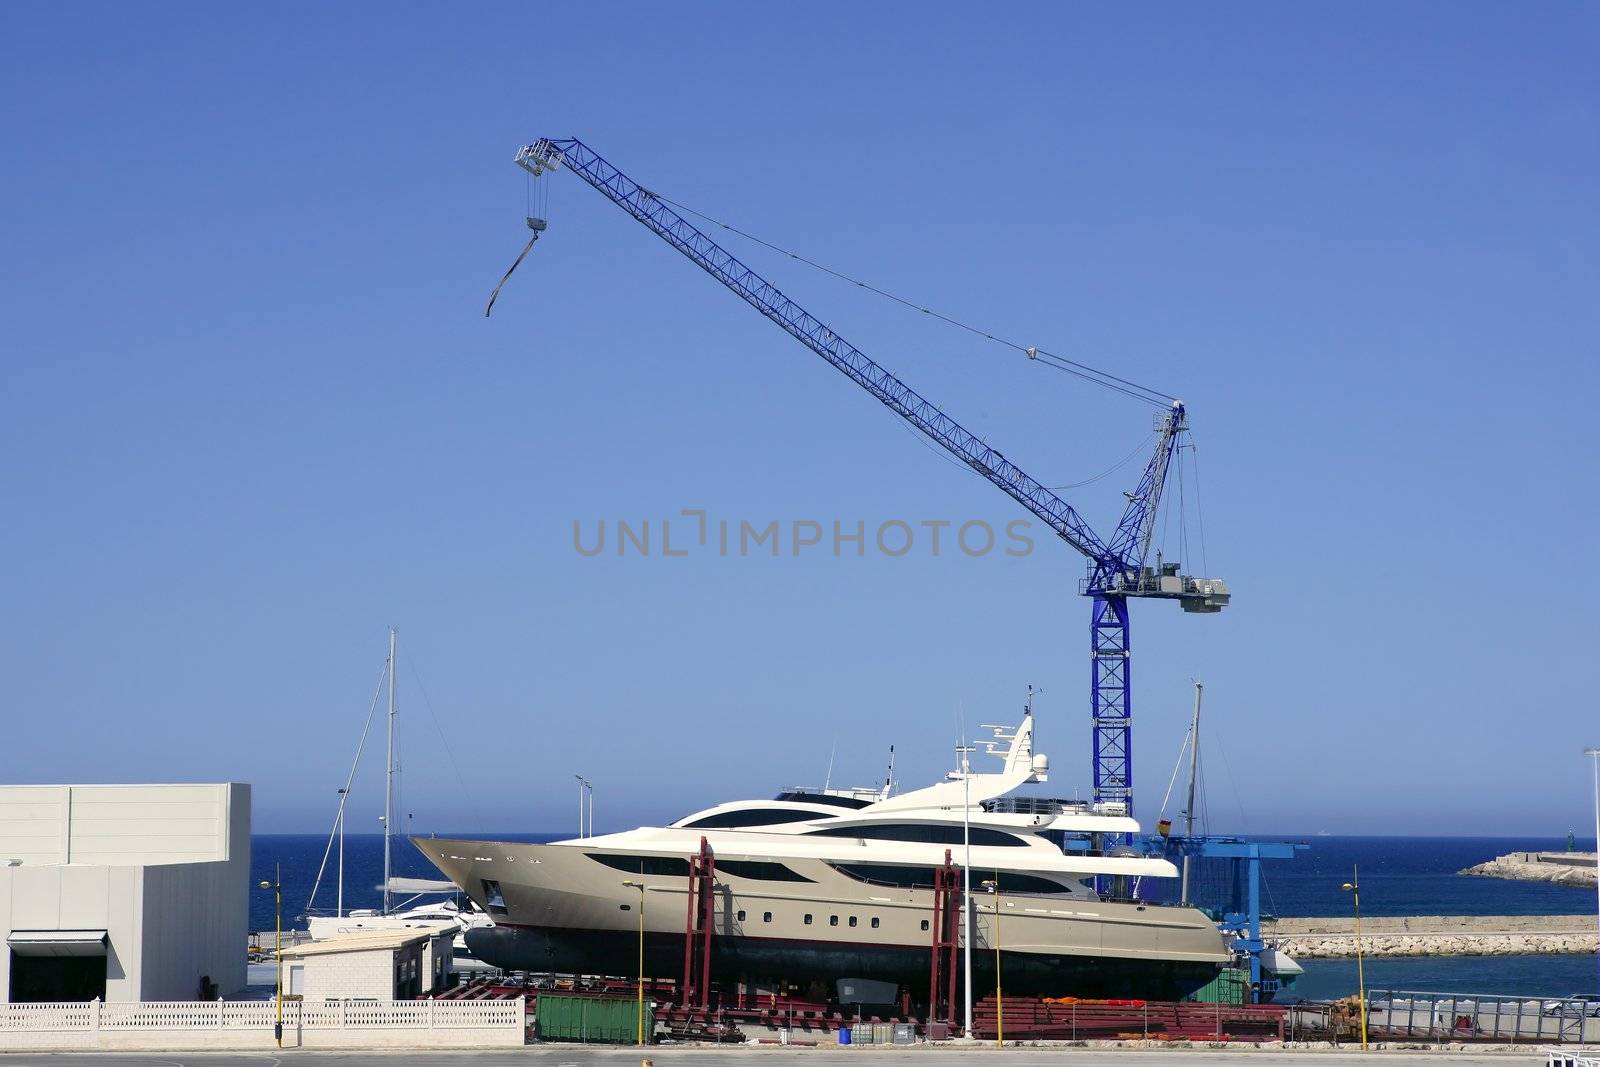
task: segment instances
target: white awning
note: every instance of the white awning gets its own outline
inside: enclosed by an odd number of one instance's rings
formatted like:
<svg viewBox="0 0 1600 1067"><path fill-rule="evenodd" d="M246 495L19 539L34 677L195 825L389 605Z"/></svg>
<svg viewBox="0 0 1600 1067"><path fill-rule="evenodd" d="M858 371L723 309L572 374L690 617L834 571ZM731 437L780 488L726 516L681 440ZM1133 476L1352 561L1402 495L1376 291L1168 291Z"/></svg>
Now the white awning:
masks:
<svg viewBox="0 0 1600 1067"><path fill-rule="evenodd" d="M7 946L19 956L98 956L106 954L107 931L103 929L93 930L14 930L7 937Z"/></svg>

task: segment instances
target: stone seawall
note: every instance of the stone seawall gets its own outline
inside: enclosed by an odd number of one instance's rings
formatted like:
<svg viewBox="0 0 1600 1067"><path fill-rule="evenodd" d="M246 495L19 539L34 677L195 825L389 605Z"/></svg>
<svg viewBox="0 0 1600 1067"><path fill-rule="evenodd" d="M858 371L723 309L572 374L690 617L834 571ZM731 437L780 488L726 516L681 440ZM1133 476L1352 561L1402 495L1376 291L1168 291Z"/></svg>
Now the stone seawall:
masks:
<svg viewBox="0 0 1600 1067"><path fill-rule="evenodd" d="M1376 917L1362 920L1362 950L1369 957L1562 954L1592 954L1597 951L1596 918L1592 915L1572 916L1462 916ZM1297 959L1354 958L1357 951L1352 918L1283 919L1263 924L1263 938Z"/></svg>
<svg viewBox="0 0 1600 1067"><path fill-rule="evenodd" d="M1566 885L1595 887L1597 878L1596 859L1593 853L1565 853L1513 852L1465 869L1458 873L1465 875L1531 881L1541 881Z"/></svg>

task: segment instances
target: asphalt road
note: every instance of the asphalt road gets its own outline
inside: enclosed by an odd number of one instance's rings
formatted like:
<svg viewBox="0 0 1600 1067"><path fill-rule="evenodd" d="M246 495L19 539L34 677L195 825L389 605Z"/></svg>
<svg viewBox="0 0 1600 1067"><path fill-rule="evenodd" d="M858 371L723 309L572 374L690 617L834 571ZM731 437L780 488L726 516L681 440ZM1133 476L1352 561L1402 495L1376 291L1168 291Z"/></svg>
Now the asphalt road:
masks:
<svg viewBox="0 0 1600 1067"><path fill-rule="evenodd" d="M1226 1050L1149 1050L1073 1048L988 1048L822 1049L657 1047L647 1052L655 1067L736 1067L753 1062L778 1067L961 1067L973 1064L1013 1067L1055 1067L1064 1062L1086 1066L1105 1063L1118 1067L1208 1067L1247 1063L1260 1067L1371 1067L1374 1063L1475 1065L1545 1064L1546 1059L1532 1048L1511 1053L1485 1053L1390 1051L1368 1053L1325 1050L1280 1051ZM0 1053L0 1067L27 1064L43 1067L274 1067L280 1063L288 1067L491 1067L638 1067L645 1057L636 1049L588 1049L576 1045L467 1052L337 1052L132 1054L128 1053ZM881 1057L894 1063L864 1063Z"/></svg>

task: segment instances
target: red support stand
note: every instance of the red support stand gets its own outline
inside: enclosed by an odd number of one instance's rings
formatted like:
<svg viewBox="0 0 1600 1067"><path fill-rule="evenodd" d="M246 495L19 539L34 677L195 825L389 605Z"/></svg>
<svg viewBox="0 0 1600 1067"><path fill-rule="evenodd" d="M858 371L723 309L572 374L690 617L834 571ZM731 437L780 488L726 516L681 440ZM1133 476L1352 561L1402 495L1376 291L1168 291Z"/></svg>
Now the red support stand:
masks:
<svg viewBox="0 0 1600 1067"><path fill-rule="evenodd" d="M711 986L711 939L714 927L715 909L715 866L714 857L706 838L702 837L699 853L689 858L688 896L682 992L682 1007L690 1009L709 1007Z"/></svg>
<svg viewBox="0 0 1600 1067"><path fill-rule="evenodd" d="M956 998L959 954L960 910L962 906L961 869L952 864L950 851L946 850L944 864L934 870L934 898L931 924L932 934L932 957L929 1002L929 1020L939 1020L941 1007L945 1010L942 1021L952 1024L957 1023Z"/></svg>

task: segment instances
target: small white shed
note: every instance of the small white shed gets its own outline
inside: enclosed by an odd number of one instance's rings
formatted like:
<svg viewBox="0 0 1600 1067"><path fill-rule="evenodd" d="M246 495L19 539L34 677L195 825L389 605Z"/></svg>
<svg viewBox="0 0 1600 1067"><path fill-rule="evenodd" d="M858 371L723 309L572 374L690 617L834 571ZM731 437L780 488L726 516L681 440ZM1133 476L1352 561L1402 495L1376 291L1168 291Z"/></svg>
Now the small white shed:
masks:
<svg viewBox="0 0 1600 1067"><path fill-rule="evenodd" d="M447 987L452 969L455 923L431 927L416 927L355 933L285 948L282 953L284 994L310 1001L358 999L377 1000L411 999L439 994Z"/></svg>

